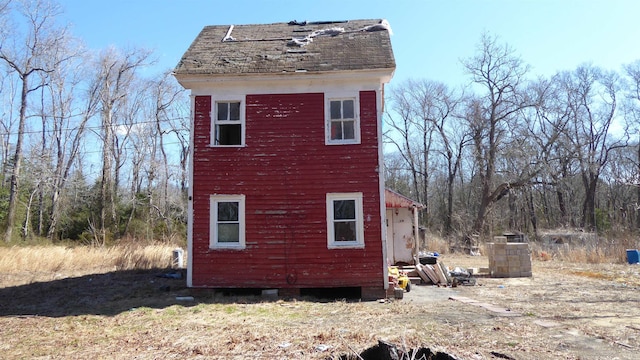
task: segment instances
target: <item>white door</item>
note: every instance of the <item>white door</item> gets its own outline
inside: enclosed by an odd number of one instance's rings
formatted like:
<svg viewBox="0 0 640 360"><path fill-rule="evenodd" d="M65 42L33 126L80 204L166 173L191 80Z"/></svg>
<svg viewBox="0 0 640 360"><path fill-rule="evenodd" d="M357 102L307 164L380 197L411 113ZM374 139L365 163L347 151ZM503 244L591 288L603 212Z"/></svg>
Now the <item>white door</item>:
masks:
<svg viewBox="0 0 640 360"><path fill-rule="evenodd" d="M386 235L387 257L388 263L392 265L395 264L394 258L394 242L393 219L393 209L386 209L385 224L386 222Z"/></svg>
<svg viewBox="0 0 640 360"><path fill-rule="evenodd" d="M415 246L415 242L413 230L412 217L411 209L402 208L397 209L386 209L387 238L387 255L388 259L391 264L402 263L413 263L413 254Z"/></svg>

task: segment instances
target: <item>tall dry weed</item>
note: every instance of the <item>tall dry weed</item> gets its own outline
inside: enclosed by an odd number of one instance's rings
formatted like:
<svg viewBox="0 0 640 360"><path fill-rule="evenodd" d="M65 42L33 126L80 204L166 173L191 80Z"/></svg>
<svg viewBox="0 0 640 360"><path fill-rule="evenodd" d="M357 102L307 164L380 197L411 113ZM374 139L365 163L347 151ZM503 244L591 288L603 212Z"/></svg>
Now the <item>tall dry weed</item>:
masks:
<svg viewBox="0 0 640 360"><path fill-rule="evenodd" d="M450 252L450 248L451 246L449 240L441 237L434 234L429 234L426 236L425 247L420 250L431 252L437 252L441 254L446 254Z"/></svg>
<svg viewBox="0 0 640 360"><path fill-rule="evenodd" d="M139 244L127 243L108 247L97 247L87 246L69 247L50 245L52 246L37 246L0 248L0 273L17 273L21 272L50 273L62 272L67 273L85 273L91 271L99 272L103 271L166 268L171 266L172 256L175 246L167 244Z"/></svg>
<svg viewBox="0 0 640 360"><path fill-rule="evenodd" d="M561 244L545 245L538 243L530 243L530 248L534 259L543 260L552 260L550 259L575 263L601 264L606 263L623 263L627 262L627 249L634 248L638 248L638 241L632 238L625 238L606 241L602 241L596 244Z"/></svg>

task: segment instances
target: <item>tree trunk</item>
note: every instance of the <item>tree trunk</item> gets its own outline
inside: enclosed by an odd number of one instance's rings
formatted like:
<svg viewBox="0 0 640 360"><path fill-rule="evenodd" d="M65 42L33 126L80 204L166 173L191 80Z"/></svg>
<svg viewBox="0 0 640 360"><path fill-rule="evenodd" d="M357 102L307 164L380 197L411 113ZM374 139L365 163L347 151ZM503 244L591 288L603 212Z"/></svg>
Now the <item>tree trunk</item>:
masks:
<svg viewBox="0 0 640 360"><path fill-rule="evenodd" d="M19 195L19 178L21 167L23 153L22 152L22 147L26 117L28 86L28 75L23 74L22 77L21 103L19 113L19 123L15 150L14 155L14 162L10 182L10 187L9 202L5 234L5 242L10 242L12 238L12 233L15 222L16 212Z"/></svg>
<svg viewBox="0 0 640 360"><path fill-rule="evenodd" d="M598 177L594 173L590 172L587 174L583 174L583 180L585 188L585 198L583 204L582 215L582 226L589 231L596 230L596 223L595 204L597 185Z"/></svg>
<svg viewBox="0 0 640 360"><path fill-rule="evenodd" d="M102 123L104 135L102 157L103 162L101 178L100 201L101 199L100 214L100 234L99 238L102 246L105 244L107 236L107 231L113 224L110 214L114 211L113 206L113 197L112 160L113 156L112 151L113 142L112 127L112 116L110 108L103 111L103 119Z"/></svg>
<svg viewBox="0 0 640 360"><path fill-rule="evenodd" d="M637 208L640 204L640 184L636 184L636 215L636 226L639 230L640 228L640 212ZM637 152L637 159L636 163L638 164L637 166L637 170L638 178L640 178L640 143L639 141Z"/></svg>

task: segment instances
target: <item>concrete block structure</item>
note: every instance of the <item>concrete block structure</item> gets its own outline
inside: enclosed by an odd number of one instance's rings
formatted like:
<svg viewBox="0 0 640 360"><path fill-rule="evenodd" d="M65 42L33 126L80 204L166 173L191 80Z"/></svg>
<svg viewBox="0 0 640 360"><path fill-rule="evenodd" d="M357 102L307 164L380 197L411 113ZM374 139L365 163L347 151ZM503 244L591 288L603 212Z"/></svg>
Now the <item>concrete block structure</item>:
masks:
<svg viewBox="0 0 640 360"><path fill-rule="evenodd" d="M532 277L531 254L529 248L528 243L517 243L495 242L487 244L489 263L489 268L491 277L503 278L514 277Z"/></svg>

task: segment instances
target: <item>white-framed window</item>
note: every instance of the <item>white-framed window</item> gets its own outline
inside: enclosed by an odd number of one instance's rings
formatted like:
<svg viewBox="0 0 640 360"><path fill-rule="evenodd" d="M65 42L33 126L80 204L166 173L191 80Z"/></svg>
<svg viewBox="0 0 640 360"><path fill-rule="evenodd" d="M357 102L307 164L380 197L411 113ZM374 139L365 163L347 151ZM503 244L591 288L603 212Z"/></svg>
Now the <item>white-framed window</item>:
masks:
<svg viewBox="0 0 640 360"><path fill-rule="evenodd" d="M330 98L327 100L326 123L326 144L356 144L360 143L360 134L359 107L357 98L353 97L344 97L342 98Z"/></svg>
<svg viewBox="0 0 640 360"><path fill-rule="evenodd" d="M363 197L362 193L326 193L327 228L328 248L332 249L339 248L364 248Z"/></svg>
<svg viewBox="0 0 640 360"><path fill-rule="evenodd" d="M244 146L245 132L244 110L241 101L216 101L214 110L212 116L213 120L211 137L213 146Z"/></svg>
<svg viewBox="0 0 640 360"><path fill-rule="evenodd" d="M210 195L210 248L215 249L245 249L245 195Z"/></svg>

